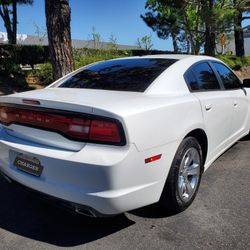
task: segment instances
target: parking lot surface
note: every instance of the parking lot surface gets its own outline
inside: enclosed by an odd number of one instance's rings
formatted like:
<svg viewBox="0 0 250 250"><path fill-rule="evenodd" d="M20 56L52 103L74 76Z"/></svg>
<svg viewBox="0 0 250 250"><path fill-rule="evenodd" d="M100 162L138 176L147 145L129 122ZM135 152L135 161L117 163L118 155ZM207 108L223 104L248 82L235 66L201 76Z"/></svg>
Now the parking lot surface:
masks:
<svg viewBox="0 0 250 250"><path fill-rule="evenodd" d="M64 248L87 249L214 249L250 249L250 141L249 137L243 139L232 147L215 162L203 176L199 192L192 206L182 213L175 215L171 215L159 210L155 206L151 206L126 213L115 218L103 219L94 219L71 214L36 198L6 182L0 176L0 249L53 249Z"/></svg>

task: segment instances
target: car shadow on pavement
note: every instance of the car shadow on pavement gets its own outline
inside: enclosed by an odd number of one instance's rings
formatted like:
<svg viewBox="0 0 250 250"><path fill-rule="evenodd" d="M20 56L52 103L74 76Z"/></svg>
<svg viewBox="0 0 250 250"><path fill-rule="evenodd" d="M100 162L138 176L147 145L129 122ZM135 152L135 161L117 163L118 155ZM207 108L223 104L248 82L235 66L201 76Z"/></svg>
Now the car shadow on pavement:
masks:
<svg viewBox="0 0 250 250"><path fill-rule="evenodd" d="M6 182L1 176L0 179L0 237L2 229L21 236L54 245L64 247L69 247L81 245L101 238L114 233L130 226L135 223L127 218L125 215L122 215L110 218L91 218L80 215L73 214L53 206L49 205L45 202L35 198L19 188Z"/></svg>
<svg viewBox="0 0 250 250"><path fill-rule="evenodd" d="M151 205L150 205L140 208L127 212L134 215L135 215L139 217L146 218L156 219L170 217L175 215L177 214L171 211L166 210L168 209L164 209L157 204L153 204Z"/></svg>

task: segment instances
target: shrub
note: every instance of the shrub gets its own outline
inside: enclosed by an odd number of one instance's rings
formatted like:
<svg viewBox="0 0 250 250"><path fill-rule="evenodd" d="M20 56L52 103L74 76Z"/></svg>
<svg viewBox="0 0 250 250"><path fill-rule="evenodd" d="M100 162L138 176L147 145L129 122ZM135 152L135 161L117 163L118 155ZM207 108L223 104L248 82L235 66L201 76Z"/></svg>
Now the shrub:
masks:
<svg viewBox="0 0 250 250"><path fill-rule="evenodd" d="M0 69L1 73L1 74L6 75L8 76L12 74L13 75L19 74L21 73L21 69L19 64L17 64L14 62L13 62L11 58L5 58L1 59Z"/></svg>
<svg viewBox="0 0 250 250"><path fill-rule="evenodd" d="M240 70L245 64L244 59L241 58L236 56L221 55L217 56L217 57L225 63L231 68L235 70Z"/></svg>
<svg viewBox="0 0 250 250"><path fill-rule="evenodd" d="M247 56L246 59L246 65L249 66L250 66L250 56Z"/></svg>
<svg viewBox="0 0 250 250"><path fill-rule="evenodd" d="M40 64L36 70L31 70L33 71L29 72L28 76L35 77L37 77L39 83L44 85L48 85L53 82L52 66L51 63L43 63L45 64Z"/></svg>
<svg viewBox="0 0 250 250"><path fill-rule="evenodd" d="M76 69L89 64L99 61L117 58L122 57L130 56L133 54L129 51L123 50L107 50L89 49L84 48L82 49L73 49L75 67Z"/></svg>

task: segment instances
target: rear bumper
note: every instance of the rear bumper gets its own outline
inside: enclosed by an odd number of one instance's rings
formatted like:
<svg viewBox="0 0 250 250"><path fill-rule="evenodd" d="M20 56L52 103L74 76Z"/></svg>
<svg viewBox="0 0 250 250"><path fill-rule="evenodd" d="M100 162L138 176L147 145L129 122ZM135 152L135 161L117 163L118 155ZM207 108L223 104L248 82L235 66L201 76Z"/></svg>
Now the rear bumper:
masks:
<svg viewBox="0 0 250 250"><path fill-rule="evenodd" d="M6 176L12 180L31 189L74 205L86 207L96 215L112 215L117 214L157 202L159 200L174 154L178 144L177 142L161 147L149 150L146 152L138 152L136 148L133 144L124 147L120 147L99 145L86 145L80 152L75 152L52 148L30 142L8 135L4 130L0 130L0 171ZM15 157L17 153L22 153L39 159L44 168L41 176L37 177L26 173L17 169L13 164ZM160 153L162 154L161 160L149 164L145 164L144 159Z"/></svg>
<svg viewBox="0 0 250 250"><path fill-rule="evenodd" d="M75 213L82 214L86 216L93 217L107 217L107 215L99 213L99 212L90 207L80 204L75 203L61 199L48 195L27 187L15 181L7 176L2 172L0 170L0 175L8 182L14 185L19 187L25 191L29 192L30 193L36 198L40 198L43 200L48 201L53 205L66 209L68 211Z"/></svg>

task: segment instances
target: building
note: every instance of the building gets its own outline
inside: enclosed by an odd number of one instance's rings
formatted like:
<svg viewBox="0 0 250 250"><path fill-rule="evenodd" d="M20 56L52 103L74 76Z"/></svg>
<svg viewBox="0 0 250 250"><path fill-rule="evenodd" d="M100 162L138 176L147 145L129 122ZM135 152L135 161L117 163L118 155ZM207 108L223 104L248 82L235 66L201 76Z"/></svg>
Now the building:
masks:
<svg viewBox="0 0 250 250"><path fill-rule="evenodd" d="M244 28L244 37L245 51L246 55L250 55L250 25Z"/></svg>
<svg viewBox="0 0 250 250"><path fill-rule="evenodd" d="M43 36L38 36L23 34L17 34L17 44L26 45L48 45L48 41L47 37ZM95 42L92 40L84 40L72 39L72 46L75 48L81 48L110 49L112 46L107 42ZM116 47L121 50L136 50L140 49L138 46L124 45L117 44ZM0 43L4 44L8 43L7 33L5 32L0 32Z"/></svg>
<svg viewBox="0 0 250 250"><path fill-rule="evenodd" d="M225 54L231 54L235 55L235 45L234 36L232 35L226 37L225 48ZM244 28L243 29L244 35L244 39L245 55L250 55L250 25L249 25ZM217 45L217 53L221 55L222 49L221 45Z"/></svg>

